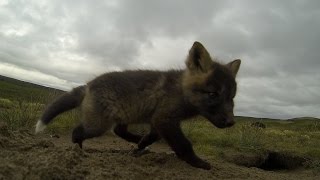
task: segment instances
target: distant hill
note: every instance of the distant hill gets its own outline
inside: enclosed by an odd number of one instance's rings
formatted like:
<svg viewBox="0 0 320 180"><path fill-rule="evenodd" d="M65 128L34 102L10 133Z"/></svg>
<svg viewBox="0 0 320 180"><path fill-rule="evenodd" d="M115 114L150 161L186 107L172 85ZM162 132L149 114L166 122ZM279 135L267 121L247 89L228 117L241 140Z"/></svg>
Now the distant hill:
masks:
<svg viewBox="0 0 320 180"><path fill-rule="evenodd" d="M249 120L258 121L256 120L263 121L267 121L280 120L278 119L265 118L253 117L241 116L237 116L237 119L240 120Z"/></svg>
<svg viewBox="0 0 320 180"><path fill-rule="evenodd" d="M252 117L241 116L237 116L237 119L240 120L245 120L260 121L278 121L279 119L266 118ZM320 119L312 117L296 117L298 118L284 119L282 120L291 121L309 121L320 120Z"/></svg>
<svg viewBox="0 0 320 180"><path fill-rule="evenodd" d="M320 119L312 117L299 117L297 118L292 118L287 120L292 121L298 121L305 120L303 121L307 120L312 121L316 120L320 120Z"/></svg>
<svg viewBox="0 0 320 180"><path fill-rule="evenodd" d="M28 101L32 99L33 98L39 99L40 101L45 101L40 99L46 99L44 98L38 98L40 97L44 97L52 95L50 94L54 94L58 95L63 93L64 91L39 85L32 83L19 80L7 77L0 75L0 98L8 99L13 100L24 100Z"/></svg>

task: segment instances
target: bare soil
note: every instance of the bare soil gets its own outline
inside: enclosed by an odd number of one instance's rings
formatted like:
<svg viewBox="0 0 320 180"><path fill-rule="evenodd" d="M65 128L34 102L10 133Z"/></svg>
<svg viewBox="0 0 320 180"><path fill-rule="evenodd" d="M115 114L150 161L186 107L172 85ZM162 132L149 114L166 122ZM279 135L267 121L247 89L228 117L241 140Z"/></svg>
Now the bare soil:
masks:
<svg viewBox="0 0 320 180"><path fill-rule="evenodd" d="M111 134L89 140L84 143L84 149L81 149L77 146L71 143L70 135L62 135L58 138L45 134L39 135L34 135L28 131L23 130L12 132L0 126L0 179L103 179L198 179L202 180L207 179L306 179L320 179L320 174L315 174L312 170L298 169L287 171L267 171L256 168L250 168L227 162L221 159L206 157L202 157L211 163L213 167L210 171L194 168L178 159L165 143L156 143L150 147L150 153L137 157L133 156L132 150L136 147L135 146Z"/></svg>

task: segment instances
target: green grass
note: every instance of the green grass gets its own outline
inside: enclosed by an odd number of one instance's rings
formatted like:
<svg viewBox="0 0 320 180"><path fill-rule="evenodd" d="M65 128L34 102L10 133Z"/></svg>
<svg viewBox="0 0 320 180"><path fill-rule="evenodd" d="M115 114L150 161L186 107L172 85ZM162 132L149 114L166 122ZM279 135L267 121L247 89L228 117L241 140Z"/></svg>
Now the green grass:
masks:
<svg viewBox="0 0 320 180"><path fill-rule="evenodd" d="M215 127L208 121L200 117L199 117L190 121L186 121L182 125L183 130L188 138L192 141L194 148L197 153L215 157L225 157L226 154L231 153L237 153L249 155L254 154L263 156L268 152L278 152L293 155L312 160L307 162L305 166L315 169L320 171L320 139L319 120L315 119L303 119L291 121L271 120L260 120L252 118L238 117L236 119L236 123L233 127L226 129L219 129ZM251 123L257 121L264 123L267 127L264 129L251 126Z"/></svg>
<svg viewBox="0 0 320 180"><path fill-rule="evenodd" d="M15 130L23 128L26 129L33 129L37 121L40 117L45 108L45 104L39 103L38 96L33 96L31 99L34 101L12 101L8 99L0 99L0 119L5 122L10 130ZM71 129L77 122L79 118L79 113L77 109L58 116L51 125L50 123L47 131L53 133L60 131L65 131ZM53 94L51 97L55 97Z"/></svg>
<svg viewBox="0 0 320 180"><path fill-rule="evenodd" d="M80 118L80 114L78 109L77 109L70 111L60 115L52 122L54 123L49 124L48 128L45 130L48 132L50 132L50 134L61 133L67 132L74 128L78 123Z"/></svg>
<svg viewBox="0 0 320 180"><path fill-rule="evenodd" d="M40 117L46 105L54 99L63 93L63 91L38 85L9 78L0 75L0 120L4 121L12 131L21 128L29 129L33 129L37 121ZM78 120L78 114L77 109L56 117L58 118L49 126L47 131L51 132L61 131L72 128Z"/></svg>
<svg viewBox="0 0 320 180"><path fill-rule="evenodd" d="M226 129L218 129L212 124L208 121L200 117L197 118L190 121L183 122L182 126L183 130L187 137L192 141L197 151L198 149L200 153L207 155L211 155L215 153L220 153L213 149L218 148L219 149L226 148L231 148L240 150L245 151L257 151L263 149L265 142L263 138L265 137L263 130L259 128L252 128L248 122L241 122L237 123L234 127ZM205 147L201 146L205 145Z"/></svg>

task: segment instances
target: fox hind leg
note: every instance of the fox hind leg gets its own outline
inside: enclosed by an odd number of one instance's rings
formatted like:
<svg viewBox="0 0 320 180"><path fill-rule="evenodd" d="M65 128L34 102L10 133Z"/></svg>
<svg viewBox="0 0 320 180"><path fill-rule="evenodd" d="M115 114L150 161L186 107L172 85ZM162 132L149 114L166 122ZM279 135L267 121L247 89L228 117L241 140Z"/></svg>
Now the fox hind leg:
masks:
<svg viewBox="0 0 320 180"><path fill-rule="evenodd" d="M98 137L102 135L108 130L107 128L105 129L100 127L98 128L86 128L83 124L79 124L76 128L74 128L72 135L72 142L78 144L80 148L82 148L82 144L84 140L91 138Z"/></svg>
<svg viewBox="0 0 320 180"><path fill-rule="evenodd" d="M80 148L82 148L82 144L85 139L85 132L84 128L82 124L79 125L75 128L74 129L72 133L72 141L73 143L77 143L78 144Z"/></svg>
<svg viewBox="0 0 320 180"><path fill-rule="evenodd" d="M82 148L82 144L84 140L91 138L98 137L104 134L107 130L111 129L111 128L114 123L111 118L104 118L101 114L96 112L89 108L83 108L82 111L82 122L75 128L74 129L72 135L72 142L75 143L79 144L80 148Z"/></svg>

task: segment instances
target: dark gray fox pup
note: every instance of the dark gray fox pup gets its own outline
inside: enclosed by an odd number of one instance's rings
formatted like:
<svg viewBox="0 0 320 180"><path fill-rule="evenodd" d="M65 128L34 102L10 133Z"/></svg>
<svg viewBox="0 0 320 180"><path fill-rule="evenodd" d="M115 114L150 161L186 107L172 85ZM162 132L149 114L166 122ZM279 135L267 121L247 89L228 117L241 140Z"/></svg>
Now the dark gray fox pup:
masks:
<svg viewBox="0 0 320 180"><path fill-rule="evenodd" d="M86 85L75 88L59 97L47 107L36 126L36 132L40 132L59 114L79 106L81 107L82 116L81 123L73 130L72 141L79 144L82 148L82 142L86 139L100 136L108 130L114 128L115 134L128 141L138 143L138 149L142 149L163 137L179 158L185 161L195 167L206 169L210 169L211 165L198 157L194 152L191 144L181 131L180 121L199 115L203 116L219 128L231 127L234 123L234 116L233 112L234 104L233 100L236 94L237 87L235 78L240 66L241 60L235 60L225 65L220 64L212 59L207 51L201 43L195 42L189 52L186 62L187 69L183 70L155 71L143 70L116 72L112 72L104 74L87 83ZM151 131L143 137L128 132L127 126L132 123L148 123L151 127Z"/></svg>

